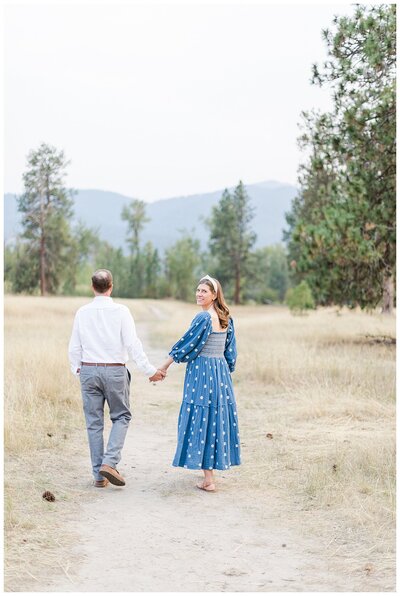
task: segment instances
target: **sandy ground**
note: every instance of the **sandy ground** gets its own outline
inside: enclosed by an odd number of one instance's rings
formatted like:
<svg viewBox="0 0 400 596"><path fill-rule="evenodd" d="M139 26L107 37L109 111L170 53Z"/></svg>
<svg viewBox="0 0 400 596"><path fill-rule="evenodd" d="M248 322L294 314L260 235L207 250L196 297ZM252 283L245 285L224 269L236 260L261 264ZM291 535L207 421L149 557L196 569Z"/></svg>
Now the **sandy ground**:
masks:
<svg viewBox="0 0 400 596"><path fill-rule="evenodd" d="M70 521L79 527L80 540L74 550L81 563L76 569L69 571L71 580L65 576L41 586L40 590L64 591L318 591L347 589L346 581L326 569L326 563L318 553L319 545L317 540L306 540L282 522L267 515L262 521L257 515L258 510L238 484L229 480L227 475L220 480L218 493L206 494L193 488L198 473L172 472L167 462L160 466L161 454L170 453L174 446L174 440L165 432L151 433L144 427L137 425L126 444L124 465L119 466L127 481L126 488L107 487L94 501L83 506L78 517Z"/></svg>
<svg viewBox="0 0 400 596"><path fill-rule="evenodd" d="M163 394L177 391L177 382L168 385L169 379L154 387L135 375L132 387L133 420L128 434L119 468L128 483L122 488L109 486L105 489L90 487L89 455L84 450L75 463L83 475L77 479L77 488L86 491L88 498L65 519L66 527L75 529L77 539L70 552L68 571L31 586L30 590L57 592L167 592L174 591L205 592L230 592L379 591L383 589L370 578L357 576L350 577L338 561L329 557L324 547L326 540L307 531L306 519L298 519L298 512L287 510L288 500L275 492L271 494L269 507L260 509L258 496L241 483L240 466L218 476L218 493L205 493L195 488L196 481L202 477L200 473L171 467L175 447L176 425L180 396L176 395L176 407L162 407ZM163 361L164 353L148 350L151 360L157 364ZM142 326L139 330L142 339L146 331Z"/></svg>

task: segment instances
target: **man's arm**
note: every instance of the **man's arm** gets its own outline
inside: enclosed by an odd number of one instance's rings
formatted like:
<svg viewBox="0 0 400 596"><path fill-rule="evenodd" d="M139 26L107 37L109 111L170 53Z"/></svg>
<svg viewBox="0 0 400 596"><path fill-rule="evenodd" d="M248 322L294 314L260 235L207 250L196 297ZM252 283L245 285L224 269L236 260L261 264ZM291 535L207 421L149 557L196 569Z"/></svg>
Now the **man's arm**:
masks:
<svg viewBox="0 0 400 596"><path fill-rule="evenodd" d="M68 354L72 372L75 376L79 376L82 358L82 348L79 334L78 313L75 316L72 332L69 344Z"/></svg>
<svg viewBox="0 0 400 596"><path fill-rule="evenodd" d="M135 324L132 316L130 312L127 308L123 308L122 317L122 326L121 328L123 345L127 350L129 358L133 360L141 371L147 376L151 378L155 376L157 372L157 368L149 362L148 358L143 349L141 342L137 336Z"/></svg>

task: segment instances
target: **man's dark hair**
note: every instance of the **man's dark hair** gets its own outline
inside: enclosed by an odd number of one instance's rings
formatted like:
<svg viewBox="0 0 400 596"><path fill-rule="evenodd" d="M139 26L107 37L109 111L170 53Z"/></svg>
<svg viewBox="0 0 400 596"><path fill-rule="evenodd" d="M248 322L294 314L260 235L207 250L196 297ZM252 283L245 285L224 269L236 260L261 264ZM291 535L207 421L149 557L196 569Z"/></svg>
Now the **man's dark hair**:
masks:
<svg viewBox="0 0 400 596"><path fill-rule="evenodd" d="M92 276L92 284L95 291L99 293L104 293L108 291L111 287L113 283L113 279L112 275L110 271L106 269L97 269Z"/></svg>

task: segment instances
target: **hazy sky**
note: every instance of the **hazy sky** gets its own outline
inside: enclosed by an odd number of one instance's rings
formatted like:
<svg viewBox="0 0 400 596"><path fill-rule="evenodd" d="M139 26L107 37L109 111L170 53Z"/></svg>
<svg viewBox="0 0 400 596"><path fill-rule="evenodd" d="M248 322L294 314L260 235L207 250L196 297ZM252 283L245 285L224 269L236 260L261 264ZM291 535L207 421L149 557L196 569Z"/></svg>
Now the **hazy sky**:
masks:
<svg viewBox="0 0 400 596"><path fill-rule="evenodd" d="M331 92L310 85L311 63L324 61L326 50L321 35L322 28L330 27L334 14L350 14L354 10L350 4L324 5L311 4L297 5L153 5L74 5L6 6L5 85L5 192L21 192L27 152L44 141L64 149L71 163L68 169L67 186L109 190L148 200L215 190L235 184L240 178L246 183L274 180L296 184L300 155L296 142L301 110L313 108L329 109Z"/></svg>

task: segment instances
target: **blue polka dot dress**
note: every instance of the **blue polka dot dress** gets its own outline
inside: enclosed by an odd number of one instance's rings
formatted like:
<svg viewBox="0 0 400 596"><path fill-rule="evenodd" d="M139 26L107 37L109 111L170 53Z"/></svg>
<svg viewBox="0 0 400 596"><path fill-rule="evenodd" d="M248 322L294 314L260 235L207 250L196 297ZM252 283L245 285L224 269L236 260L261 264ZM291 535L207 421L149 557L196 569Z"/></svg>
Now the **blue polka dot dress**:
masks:
<svg viewBox="0 0 400 596"><path fill-rule="evenodd" d="M189 329L184 335L172 348L169 354L178 363L187 363L184 384L183 399L180 410L178 424L178 442L173 465L191 469L214 469L225 470L235 465L240 465L240 445L237 410L231 377L235 367L237 353L233 320L230 318L227 330L223 332L213 332L210 312L201 311L193 320Z"/></svg>

